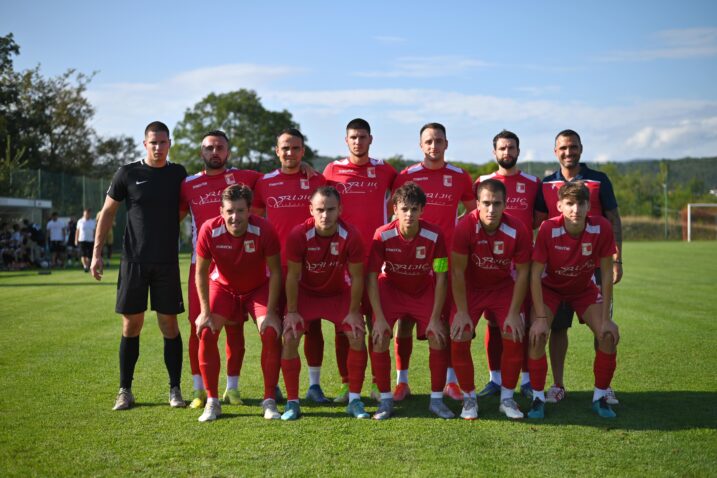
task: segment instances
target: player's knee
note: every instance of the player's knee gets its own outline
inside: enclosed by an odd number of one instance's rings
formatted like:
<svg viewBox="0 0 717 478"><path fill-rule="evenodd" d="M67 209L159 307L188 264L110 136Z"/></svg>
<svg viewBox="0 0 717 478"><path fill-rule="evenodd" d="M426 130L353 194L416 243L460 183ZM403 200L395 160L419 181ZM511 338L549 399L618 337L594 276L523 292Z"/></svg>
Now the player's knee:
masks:
<svg viewBox="0 0 717 478"><path fill-rule="evenodd" d="M606 334L600 339L598 339L598 346L600 350L606 353L610 354L614 354L616 351L616 345L614 337L610 334Z"/></svg>
<svg viewBox="0 0 717 478"><path fill-rule="evenodd" d="M366 343L365 345L364 335L361 333L357 333L357 339L349 335L349 344L350 348L356 351L362 351L366 349Z"/></svg>
<svg viewBox="0 0 717 478"><path fill-rule="evenodd" d="M446 344L439 340L434 334L430 334L427 338L429 343L429 347L432 349L437 350L442 350L446 348Z"/></svg>

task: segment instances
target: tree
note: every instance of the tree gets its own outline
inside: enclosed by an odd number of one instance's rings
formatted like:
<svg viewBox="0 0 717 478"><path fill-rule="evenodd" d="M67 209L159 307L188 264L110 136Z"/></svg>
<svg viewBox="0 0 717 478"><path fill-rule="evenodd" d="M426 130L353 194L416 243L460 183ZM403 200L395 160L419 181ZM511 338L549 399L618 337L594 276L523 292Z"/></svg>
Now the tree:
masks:
<svg viewBox="0 0 717 478"><path fill-rule="evenodd" d="M217 129L225 131L231 141L231 161L238 167L267 171L273 169L276 164L274 149L276 142L276 134L284 128L300 128L288 110L270 111L264 108L257 94L251 90L242 89L232 92L219 94L211 93L193 107L186 110L183 118L174 129L171 156L172 160L183 164L190 170L201 170L204 166L199 155L202 136L208 131ZM307 145L305 159L309 161L316 155Z"/></svg>
<svg viewBox="0 0 717 478"><path fill-rule="evenodd" d="M112 177L116 170L121 166L138 160L141 156L139 151L138 146L133 138L124 135L114 137L104 138L98 137L95 141L93 148L93 156L95 161L94 170L96 176L106 178Z"/></svg>

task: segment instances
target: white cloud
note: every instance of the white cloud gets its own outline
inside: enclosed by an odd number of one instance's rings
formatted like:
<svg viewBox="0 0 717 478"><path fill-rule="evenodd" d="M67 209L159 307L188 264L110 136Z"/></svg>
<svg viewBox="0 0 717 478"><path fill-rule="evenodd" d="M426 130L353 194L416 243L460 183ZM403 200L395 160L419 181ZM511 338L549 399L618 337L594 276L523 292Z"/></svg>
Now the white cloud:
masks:
<svg viewBox="0 0 717 478"><path fill-rule="evenodd" d="M489 63L474 59L460 56L450 56L418 57L406 57L398 58L394 64L388 66L386 70L355 72L355 76L371 78L429 78L454 76L462 73L468 71L491 66Z"/></svg>
<svg viewBox="0 0 717 478"><path fill-rule="evenodd" d="M639 50L630 50L608 53L599 57L599 61L649 61L663 59L682 59L701 58L717 56L717 28L688 28L684 29L675 29L659 31L653 35L660 45L656 47Z"/></svg>

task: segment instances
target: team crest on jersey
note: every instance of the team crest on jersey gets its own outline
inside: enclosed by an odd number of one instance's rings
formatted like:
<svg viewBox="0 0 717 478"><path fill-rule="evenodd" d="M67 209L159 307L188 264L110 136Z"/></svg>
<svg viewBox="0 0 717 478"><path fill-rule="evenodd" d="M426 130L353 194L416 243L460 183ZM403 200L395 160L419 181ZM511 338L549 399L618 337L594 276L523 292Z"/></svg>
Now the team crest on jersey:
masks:
<svg viewBox="0 0 717 478"><path fill-rule="evenodd" d="M417 246L416 249L416 258L419 259L425 259L426 257L426 247L424 246Z"/></svg>
<svg viewBox="0 0 717 478"><path fill-rule="evenodd" d="M309 180L304 178L301 178L300 181L300 185L301 189L308 190L310 187Z"/></svg>
<svg viewBox="0 0 717 478"><path fill-rule="evenodd" d="M376 176L375 167L368 167L367 170L367 176L370 178L375 178Z"/></svg>
<svg viewBox="0 0 717 478"><path fill-rule="evenodd" d="M582 255L584 256L588 256L592 255L592 243L582 243Z"/></svg>
<svg viewBox="0 0 717 478"><path fill-rule="evenodd" d="M330 245L330 250L332 255L339 255L339 243L337 242L331 242Z"/></svg>
<svg viewBox="0 0 717 478"><path fill-rule="evenodd" d="M443 185L446 187L453 187L452 176L448 175L444 175L443 178Z"/></svg>
<svg viewBox="0 0 717 478"><path fill-rule="evenodd" d="M224 175L227 186L228 185L232 185L236 184L236 181L233 175L232 174Z"/></svg>
<svg viewBox="0 0 717 478"><path fill-rule="evenodd" d="M256 252L255 251L255 244L254 240L246 240L244 243L244 248L245 252L250 253Z"/></svg>
<svg viewBox="0 0 717 478"><path fill-rule="evenodd" d="M496 254L503 254L504 252L504 241L495 241L493 247L493 253Z"/></svg>
<svg viewBox="0 0 717 478"><path fill-rule="evenodd" d="M516 192L519 193L525 193L525 183L521 183L519 182L517 183L516 184Z"/></svg>

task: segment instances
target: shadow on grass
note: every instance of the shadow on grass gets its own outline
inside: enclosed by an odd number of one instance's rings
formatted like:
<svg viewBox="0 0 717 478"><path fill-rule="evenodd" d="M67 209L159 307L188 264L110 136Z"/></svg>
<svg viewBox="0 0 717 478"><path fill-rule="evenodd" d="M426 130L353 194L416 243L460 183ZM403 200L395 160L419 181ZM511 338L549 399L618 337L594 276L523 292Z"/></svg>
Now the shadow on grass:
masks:
<svg viewBox="0 0 717 478"><path fill-rule="evenodd" d="M117 287L116 282L105 282L91 281L83 282L73 282L51 283L44 282L40 283L35 282L31 283L22 284L14 283L0 283L0 287L45 287L49 286L53 287L72 286L110 286Z"/></svg>
<svg viewBox="0 0 717 478"><path fill-rule="evenodd" d="M569 425L592 426L612 430L655 430L668 431L694 429L717 429L717 409L713 406L717 398L717 392L699 391L652 391L650 392L618 392L619 405L612 407L618 416L614 419L601 419L594 414L591 408L592 392L569 392L566 398L558 404L546 404L546 418L542 420L523 419L522 423L537 427L559 425ZM432 417L428 409L429 395L413 395L406 400L396 404L396 417L423 418ZM499 403L498 396L479 400L479 421L507 421L506 417L498 411ZM461 403L445 397L444 402L459 416L461 409ZM524 414L529 408L529 401L516 395L516 400Z"/></svg>

